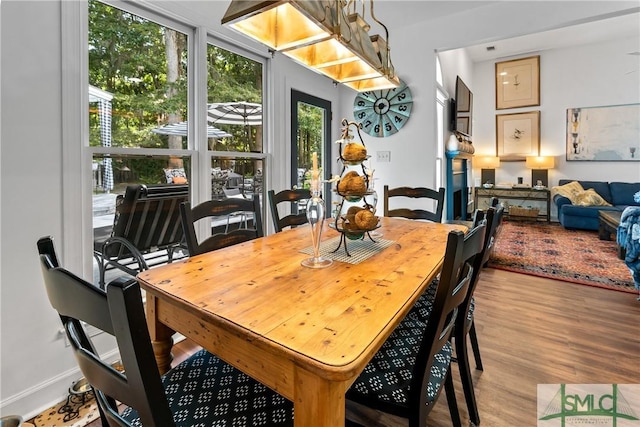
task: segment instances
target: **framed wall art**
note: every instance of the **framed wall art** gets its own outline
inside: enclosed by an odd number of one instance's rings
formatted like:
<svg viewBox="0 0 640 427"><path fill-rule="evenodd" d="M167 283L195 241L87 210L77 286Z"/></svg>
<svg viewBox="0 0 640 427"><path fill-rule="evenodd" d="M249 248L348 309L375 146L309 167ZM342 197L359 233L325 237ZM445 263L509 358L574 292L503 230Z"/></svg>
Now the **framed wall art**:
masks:
<svg viewBox="0 0 640 427"><path fill-rule="evenodd" d="M567 109L566 118L566 160L571 161L640 161L640 104L631 104L614 106L573 108Z"/></svg>
<svg viewBox="0 0 640 427"><path fill-rule="evenodd" d="M525 160L526 156L538 156L540 147L540 111L496 115L496 154L503 161L520 161Z"/></svg>
<svg viewBox="0 0 640 427"><path fill-rule="evenodd" d="M540 80L539 55L525 58L495 63L496 93L496 110L523 107L536 106L540 105Z"/></svg>
<svg viewBox="0 0 640 427"><path fill-rule="evenodd" d="M457 117L456 122L456 130L466 135L470 135L470 118L468 117Z"/></svg>

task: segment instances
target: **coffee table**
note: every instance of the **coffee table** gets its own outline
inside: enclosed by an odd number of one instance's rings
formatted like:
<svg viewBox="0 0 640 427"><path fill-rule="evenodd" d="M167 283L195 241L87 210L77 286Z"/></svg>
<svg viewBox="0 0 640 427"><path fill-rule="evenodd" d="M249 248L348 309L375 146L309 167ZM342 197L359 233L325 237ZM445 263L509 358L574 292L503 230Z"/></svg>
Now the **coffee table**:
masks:
<svg viewBox="0 0 640 427"><path fill-rule="evenodd" d="M611 235L614 234L613 240L615 240L615 236L617 232L617 229L620 223L622 211L607 211L601 210L599 213L599 227L598 234L600 240L612 240ZM624 259L624 248L618 246L618 256L620 259Z"/></svg>

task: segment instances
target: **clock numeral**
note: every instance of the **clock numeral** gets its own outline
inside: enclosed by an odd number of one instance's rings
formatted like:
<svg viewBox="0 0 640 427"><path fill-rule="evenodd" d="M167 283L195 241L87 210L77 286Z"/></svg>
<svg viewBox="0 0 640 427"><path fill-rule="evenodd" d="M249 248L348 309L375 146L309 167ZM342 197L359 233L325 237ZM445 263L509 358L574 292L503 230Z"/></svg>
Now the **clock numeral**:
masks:
<svg viewBox="0 0 640 427"><path fill-rule="evenodd" d="M380 125L378 124L374 127L374 131L377 135L379 133L380 129Z"/></svg>
<svg viewBox="0 0 640 427"><path fill-rule="evenodd" d="M398 110L401 111L406 111L408 107L406 105L402 105L398 107Z"/></svg>
<svg viewBox="0 0 640 427"><path fill-rule="evenodd" d="M404 100L406 97L406 93L400 93L402 94L398 95L398 99L400 100Z"/></svg>
<svg viewBox="0 0 640 427"><path fill-rule="evenodd" d="M363 125L363 127L367 128L371 126L372 122L369 120L367 120Z"/></svg>
<svg viewBox="0 0 640 427"><path fill-rule="evenodd" d="M394 121L397 123L402 123L403 119L400 117L396 115L395 117L394 115Z"/></svg>
<svg viewBox="0 0 640 427"><path fill-rule="evenodd" d="M386 131L389 132L392 130L392 127L390 123L385 123L385 125L384 126Z"/></svg>
<svg viewBox="0 0 640 427"><path fill-rule="evenodd" d="M363 119L366 115L366 113L364 112L360 112L358 115L358 119Z"/></svg>
<svg viewBox="0 0 640 427"><path fill-rule="evenodd" d="M357 105L361 107L365 105L365 102L363 100L359 100L357 104Z"/></svg>

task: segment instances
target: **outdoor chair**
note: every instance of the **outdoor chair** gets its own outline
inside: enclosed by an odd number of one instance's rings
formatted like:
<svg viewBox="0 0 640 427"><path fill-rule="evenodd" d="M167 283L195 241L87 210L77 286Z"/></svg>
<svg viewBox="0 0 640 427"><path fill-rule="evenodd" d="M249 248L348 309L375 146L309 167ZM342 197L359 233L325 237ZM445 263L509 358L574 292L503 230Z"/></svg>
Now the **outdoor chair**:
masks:
<svg viewBox="0 0 640 427"><path fill-rule="evenodd" d="M291 402L204 350L200 350L161 377L155 358L146 321L139 285L134 279L119 278L109 283L105 291L98 288L60 267L51 237L43 237L37 243L46 290L52 307L58 312L68 340L81 371L92 388L95 395L103 426L213 426L252 425L293 426L293 406ZM115 337L124 372L118 371L97 351L84 328L84 323Z"/></svg>
<svg viewBox="0 0 640 427"><path fill-rule="evenodd" d="M468 293L474 273L480 265L485 238L485 226L484 222L465 234L460 231L451 231L448 236L445 256L439 281L430 284L425 294L433 294L430 315L423 319L407 315L391 334L347 392L347 418L364 426L381 425L406 425L407 419L409 427L424 427L428 416L443 389L445 390L453 425L461 426L450 367L453 350L450 339Z"/></svg>
<svg viewBox="0 0 640 427"><path fill-rule="evenodd" d="M300 208L300 201L310 199L310 191L307 189L294 189L292 190L285 190L275 193L274 190L269 190L268 195L269 203L274 225L275 231L279 232L288 227L295 227L307 223L306 211ZM288 204L290 207L290 213L281 217L278 206L284 207Z"/></svg>
<svg viewBox="0 0 640 427"><path fill-rule="evenodd" d="M427 220L435 222L442 222L445 194L445 189L441 187L437 191L432 189L421 187L400 187L391 189L385 184L383 197L384 201L384 217L402 217L417 220ZM435 204L435 210L399 208L393 209L389 209L389 199L394 197L418 198L432 200Z"/></svg>
<svg viewBox="0 0 640 427"><path fill-rule="evenodd" d="M206 201L192 208L189 202L182 203L180 209L182 226L184 230L187 246L190 256L197 255L226 247L263 236L263 231L260 202L258 196L251 200L240 198L230 198L222 200L212 200ZM196 223L201 220L211 221L206 228L210 230L209 235L199 241L196 232ZM250 216L254 228L248 228ZM216 224L216 220L224 219L224 223ZM233 224L229 223L236 218L240 220Z"/></svg>
<svg viewBox="0 0 640 427"><path fill-rule="evenodd" d="M179 205L189 199L189 186L185 184L143 185L128 185L124 194L117 197L113 228L106 239L97 238L94 242L94 256L99 266L99 286L104 288L106 270L116 268L132 276L155 265L173 261L175 250L183 246L183 232L180 222Z"/></svg>

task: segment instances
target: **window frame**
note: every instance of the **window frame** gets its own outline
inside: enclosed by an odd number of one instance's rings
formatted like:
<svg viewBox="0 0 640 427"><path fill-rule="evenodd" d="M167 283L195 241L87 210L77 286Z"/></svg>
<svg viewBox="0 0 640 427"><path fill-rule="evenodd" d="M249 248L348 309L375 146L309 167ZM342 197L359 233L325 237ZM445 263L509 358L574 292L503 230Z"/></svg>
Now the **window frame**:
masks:
<svg viewBox="0 0 640 427"><path fill-rule="evenodd" d="M446 172L445 153L444 149L445 145L445 140L448 130L448 117L449 113L447 109L449 97L447 90L444 86L442 68L438 53L436 51L435 56L436 77L435 88L436 97L435 99L436 121L437 149L434 166L436 182L435 188L446 187Z"/></svg>
<svg viewBox="0 0 640 427"><path fill-rule="evenodd" d="M61 55L62 62L65 66L62 73L62 99L61 112L63 124L62 129L62 203L63 209L62 220L61 253L67 267L74 271L80 271L84 277L93 277L93 225L92 202L93 173L91 166L94 155L139 155L162 156L175 155L190 158L193 173L190 199L195 203L210 198L211 185L209 164L215 155L260 158L267 163L272 145L271 131L268 126L271 88L270 58L266 55L236 46L204 27L191 24L172 13L163 14L158 8L151 9L143 3L136 5L128 2L100 0L104 3L137 15L163 26L177 30L188 36L188 71L187 120L195 125L189 127L186 149L162 149L89 146L89 116L87 110L89 104L88 85L88 0L78 1L62 2L61 7L62 42ZM244 153L208 151L206 133L207 76L206 71L206 48L210 43L262 63L263 83L263 153ZM265 169L264 185L268 186L269 178Z"/></svg>
<svg viewBox="0 0 640 427"><path fill-rule="evenodd" d="M214 157L225 157L244 158L262 160L264 165L263 174L264 178L263 185L266 189L269 181L270 169L269 153L271 148L269 134L268 118L270 109L267 102L269 85L268 81L270 62L268 57L259 55L236 46L210 33L208 33L203 48L204 56L206 56L208 45L214 45L262 64L262 128L263 149L261 153L250 152L224 151L208 150L206 137L204 134L207 130L203 129L203 137L198 139L200 145L198 146L202 164L206 164L211 165ZM197 123L206 123L207 115L207 100L208 94L206 62L203 60L203 71L201 74L204 78L203 86L206 90L204 92L204 99L201 110L203 121ZM205 192L200 194L201 200L208 199L211 192L209 175L206 175L206 169L203 167L198 170L202 174L198 176L199 180L205 181L209 181L209 186L201 191ZM262 207L262 217L264 223L267 216L266 205L263 200ZM267 229L266 224L263 224L265 230Z"/></svg>

